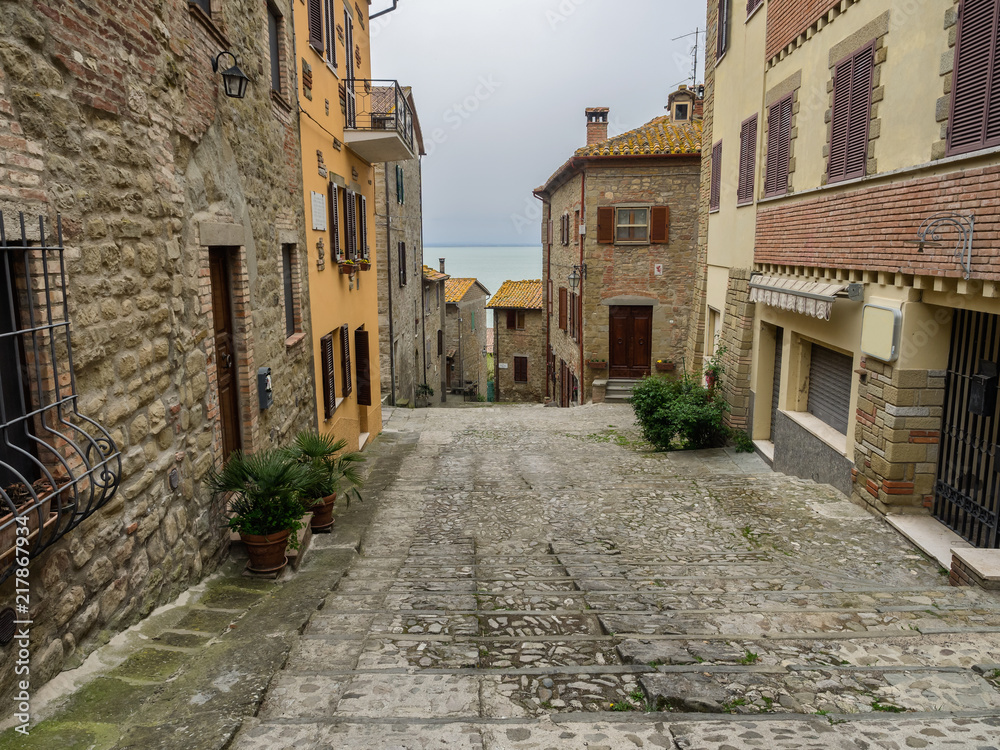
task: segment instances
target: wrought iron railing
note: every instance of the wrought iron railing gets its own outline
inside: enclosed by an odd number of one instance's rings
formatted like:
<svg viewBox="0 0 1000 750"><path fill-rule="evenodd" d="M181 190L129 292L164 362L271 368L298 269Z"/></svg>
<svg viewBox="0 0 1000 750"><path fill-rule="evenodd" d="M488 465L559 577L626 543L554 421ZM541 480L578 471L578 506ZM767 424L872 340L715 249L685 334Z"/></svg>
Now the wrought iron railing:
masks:
<svg viewBox="0 0 1000 750"><path fill-rule="evenodd" d="M37 556L111 500L117 490L121 473L121 455L106 428L79 412L70 333L65 263L61 222L57 220L56 242L47 237L44 220L40 218L36 234L20 214L15 237L11 237L0 213L0 582L8 579L24 559Z"/></svg>
<svg viewBox="0 0 1000 750"><path fill-rule="evenodd" d="M412 153L414 146L414 123L412 111L402 90L397 81L391 80L354 79L346 81L346 90L347 128L351 130L378 131L396 131Z"/></svg>

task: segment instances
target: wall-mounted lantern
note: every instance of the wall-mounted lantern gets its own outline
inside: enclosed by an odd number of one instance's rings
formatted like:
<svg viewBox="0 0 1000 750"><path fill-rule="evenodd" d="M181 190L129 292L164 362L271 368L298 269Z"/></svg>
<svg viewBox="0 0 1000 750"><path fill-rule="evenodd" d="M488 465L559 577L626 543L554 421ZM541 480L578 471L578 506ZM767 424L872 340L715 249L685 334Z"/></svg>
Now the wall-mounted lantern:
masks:
<svg viewBox="0 0 1000 750"><path fill-rule="evenodd" d="M575 292L582 281L587 279L587 264L574 265L573 270L568 279L571 289Z"/></svg>
<svg viewBox="0 0 1000 750"><path fill-rule="evenodd" d="M219 72L220 65L219 64L220 59L223 55L227 55L232 58L232 66L222 71L222 75L225 93L228 98L243 99L245 96L249 80L245 73L238 67L237 58L230 51L226 50L219 53L212 63L213 72Z"/></svg>
<svg viewBox="0 0 1000 750"><path fill-rule="evenodd" d="M918 252L922 253L925 247L939 247L943 245L941 234L942 229L948 227L954 228L958 235L958 241L955 253L957 260L963 271L965 280L971 277L972 269L972 251L975 222L974 213L965 214L954 212L941 212L932 215L922 224L917 234L917 240L907 240L906 242L919 245Z"/></svg>

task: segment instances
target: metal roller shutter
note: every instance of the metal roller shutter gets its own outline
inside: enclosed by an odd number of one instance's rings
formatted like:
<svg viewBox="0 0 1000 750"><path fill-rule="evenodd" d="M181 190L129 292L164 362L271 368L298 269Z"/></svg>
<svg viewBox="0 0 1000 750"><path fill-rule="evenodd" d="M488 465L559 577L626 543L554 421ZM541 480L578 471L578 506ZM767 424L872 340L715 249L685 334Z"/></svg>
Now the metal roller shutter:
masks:
<svg viewBox="0 0 1000 750"><path fill-rule="evenodd" d="M783 349L783 328L777 328L776 333L772 392L771 423L771 440L774 441L774 433L778 409L780 390L780 381L782 365Z"/></svg>
<svg viewBox="0 0 1000 750"><path fill-rule="evenodd" d="M850 399L853 376L853 358L814 344L811 355L808 411L822 421L846 435L851 405Z"/></svg>

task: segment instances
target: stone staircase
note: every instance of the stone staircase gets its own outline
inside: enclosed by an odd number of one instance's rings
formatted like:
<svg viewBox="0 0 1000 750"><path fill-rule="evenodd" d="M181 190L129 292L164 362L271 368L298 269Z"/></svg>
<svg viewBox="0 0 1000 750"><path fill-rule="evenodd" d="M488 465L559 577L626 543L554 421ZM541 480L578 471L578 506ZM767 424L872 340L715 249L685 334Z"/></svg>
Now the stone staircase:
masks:
<svg viewBox="0 0 1000 750"><path fill-rule="evenodd" d="M639 382L637 379L609 379L606 388L605 402L612 403L626 403L631 397L634 386Z"/></svg>

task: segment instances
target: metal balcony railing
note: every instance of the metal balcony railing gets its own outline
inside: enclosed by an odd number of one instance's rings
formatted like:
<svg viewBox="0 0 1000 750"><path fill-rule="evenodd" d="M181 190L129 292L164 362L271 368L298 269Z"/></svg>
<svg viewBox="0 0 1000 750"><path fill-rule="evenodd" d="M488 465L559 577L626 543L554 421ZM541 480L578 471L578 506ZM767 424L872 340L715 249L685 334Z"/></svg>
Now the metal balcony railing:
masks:
<svg viewBox="0 0 1000 750"><path fill-rule="evenodd" d="M346 82L347 129L363 131L395 131L412 153L414 149L414 124L413 115L402 89L396 80L353 79Z"/></svg>

